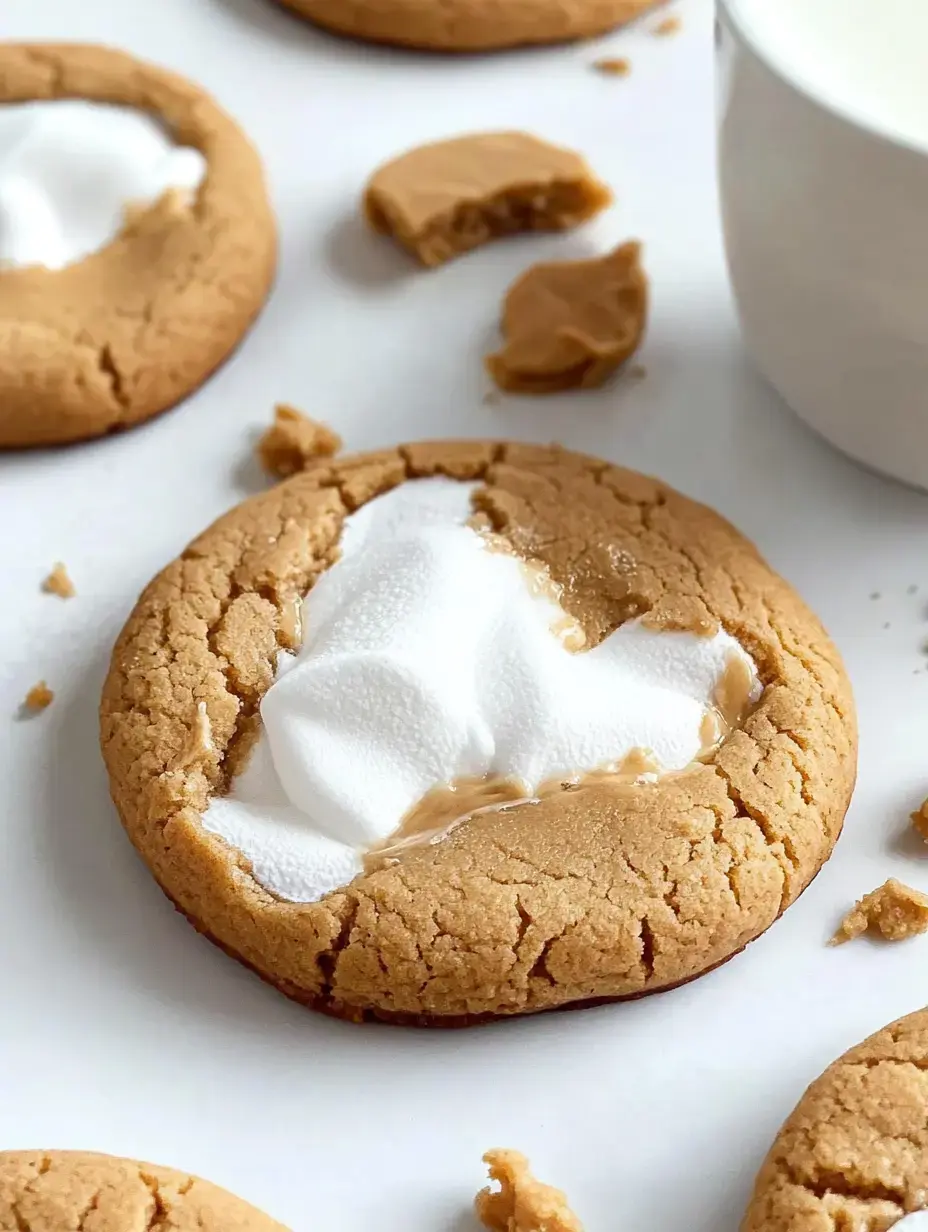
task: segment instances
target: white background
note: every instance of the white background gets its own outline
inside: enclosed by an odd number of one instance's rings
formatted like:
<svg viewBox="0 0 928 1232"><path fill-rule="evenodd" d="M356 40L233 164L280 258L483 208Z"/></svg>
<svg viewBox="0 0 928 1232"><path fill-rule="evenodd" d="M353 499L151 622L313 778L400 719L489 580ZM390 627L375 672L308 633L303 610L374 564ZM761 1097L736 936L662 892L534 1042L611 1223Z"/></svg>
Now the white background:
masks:
<svg viewBox="0 0 928 1232"><path fill-rule="evenodd" d="M143 429L87 447L0 457L0 1147L87 1147L180 1166L231 1187L300 1232L321 1226L339 1232L466 1232L484 1148L509 1144L529 1153L542 1176L566 1188L590 1230L715 1232L736 1226L762 1153L808 1081L851 1043L928 1000L928 938L890 947L860 941L835 951L823 944L849 902L893 873L928 889L928 855L907 835L907 813L928 791L928 569L924 568L928 499L858 470L811 437L752 373L739 344L722 261L713 173L712 15L709 0L678 0L685 31L663 41L640 29L593 45L481 59L427 58L350 45L316 34L264 0L2 0L0 36L109 40L196 77L238 116L264 153L283 232L282 273L267 311L239 355L191 402ZM718 972L676 992L632 1004L448 1034L352 1027L316 1017L289 1003L198 937L168 905L124 838L109 799L96 741L96 705L110 647L140 588L210 520L263 483L249 456L253 436L283 398L335 424L352 448L447 434L558 440L658 474L732 518L819 611L849 662L861 716L861 780L839 849L807 894L767 936ZM584 150L618 192L619 206L580 234L500 243L436 272L423 272L357 222L362 181L378 161L420 141L468 130L518 125ZM644 382L620 381L600 392L485 406L481 356L494 340L498 301L511 279L535 258L593 252L633 235L643 238L655 295ZM67 604L39 592L40 579L59 558L71 570L80 594ZM15 718L19 700L40 676L57 691L53 708L32 721ZM589 63L606 52L633 59L629 80L600 77Z"/></svg>

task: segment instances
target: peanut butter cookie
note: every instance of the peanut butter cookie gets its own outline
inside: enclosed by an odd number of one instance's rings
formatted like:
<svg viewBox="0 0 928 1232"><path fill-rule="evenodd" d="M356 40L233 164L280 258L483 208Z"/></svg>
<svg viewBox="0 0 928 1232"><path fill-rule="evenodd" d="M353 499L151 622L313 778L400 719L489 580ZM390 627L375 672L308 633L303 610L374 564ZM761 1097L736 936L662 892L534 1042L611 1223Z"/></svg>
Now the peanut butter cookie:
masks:
<svg viewBox="0 0 928 1232"><path fill-rule="evenodd" d="M140 1229L169 1228L174 1232L286 1232L283 1226L228 1192L195 1177L169 1169L100 1154L64 1151L0 1151L0 1229L22 1232L72 1232L76 1228L93 1228L95 1232L136 1232Z"/></svg>
<svg viewBox="0 0 928 1232"><path fill-rule="evenodd" d="M599 212L613 201L610 189L598 180L582 156L522 132L494 132L469 135L417 147L382 166L370 179L363 200L364 213L373 229L393 236L426 266L435 266L498 237L529 231L557 231L571 229Z"/></svg>
<svg viewBox="0 0 928 1232"><path fill-rule="evenodd" d="M798 597L723 518L652 479L557 447L443 441L318 462L221 518L146 588L116 645L101 704L101 740L115 802L128 834L167 895L198 929L298 1002L347 1019L455 1026L542 1010L640 996L686 982L728 959L771 925L811 881L838 839L856 772L856 724L850 688L835 647ZM432 788L407 815L408 779L415 771ZM679 710L686 738L663 730ZM443 526L449 500L461 525ZM617 691L606 674L628 669ZM596 750L600 726L612 757Z"/></svg>
<svg viewBox="0 0 928 1232"><path fill-rule="evenodd" d="M894 1022L845 1054L809 1087L778 1136L760 1172L741 1232L811 1232L826 1228L864 1228L877 1232L905 1224L905 1216L928 1209L928 1011L922 1010ZM925 1225L925 1215L911 1221L913 1232Z"/></svg>
<svg viewBox="0 0 928 1232"><path fill-rule="evenodd" d="M624 25L656 6L662 0L504 0L504 4L491 0L378 0L278 0L287 8L331 31L354 38L433 51L472 52L527 45L556 43L589 38Z"/></svg>
<svg viewBox="0 0 928 1232"><path fill-rule="evenodd" d="M97 192L82 191L79 211L70 191L41 211L22 196L23 178L0 157L0 242L6 237L17 259L0 260L0 448L71 442L129 427L175 405L202 384L238 344L263 305L274 277L277 234L259 157L236 123L195 84L115 50L85 45L4 44L0 50L0 122L20 125L35 158L62 174L43 177L54 186L64 175L80 186L90 175ZM122 176L129 192L137 191L142 171L151 172L157 185L159 143L176 141L178 182L195 182L197 161L205 173L194 191L170 188L142 203L127 199L100 246L79 234L115 176ZM152 144L151 168L138 164ZM56 208L63 216L56 230Z"/></svg>

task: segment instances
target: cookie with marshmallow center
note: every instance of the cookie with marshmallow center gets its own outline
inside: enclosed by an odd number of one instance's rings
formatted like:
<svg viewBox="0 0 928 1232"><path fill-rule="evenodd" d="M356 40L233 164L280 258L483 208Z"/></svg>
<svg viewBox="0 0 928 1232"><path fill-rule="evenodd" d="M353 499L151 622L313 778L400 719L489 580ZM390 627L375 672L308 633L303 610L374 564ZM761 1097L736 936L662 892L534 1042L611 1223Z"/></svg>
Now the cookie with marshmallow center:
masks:
<svg viewBox="0 0 928 1232"><path fill-rule="evenodd" d="M272 284L276 262L276 228L258 155L238 125L197 85L118 51L98 46L6 43L0 47L0 448L67 443L129 427L173 406L199 387L238 345L262 307Z"/></svg>
<svg viewBox="0 0 928 1232"><path fill-rule="evenodd" d="M810 1086L780 1132L760 1172L741 1232L811 1232L829 1228L864 1228L879 1232L924 1232L928 1227L928 1010L922 1010L898 1020L848 1051Z"/></svg>
<svg viewBox="0 0 928 1232"><path fill-rule="evenodd" d="M197 927L292 998L344 1018L456 1026L559 1007L638 996L683 983L728 959L766 929L811 881L838 837L856 774L856 727L850 689L838 655L814 616L730 524L655 480L562 449L487 442L437 442L320 463L221 518L147 588L116 645L102 701L100 730L113 796L129 835L168 896Z"/></svg>
<svg viewBox="0 0 928 1232"><path fill-rule="evenodd" d="M144 1228L169 1227L174 1232L288 1232L280 1224L242 1200L208 1182L175 1170L107 1155L76 1151L1 1151L0 1156L0 1229L27 1229L31 1232L69 1232L86 1226L100 1232L135 1232Z"/></svg>

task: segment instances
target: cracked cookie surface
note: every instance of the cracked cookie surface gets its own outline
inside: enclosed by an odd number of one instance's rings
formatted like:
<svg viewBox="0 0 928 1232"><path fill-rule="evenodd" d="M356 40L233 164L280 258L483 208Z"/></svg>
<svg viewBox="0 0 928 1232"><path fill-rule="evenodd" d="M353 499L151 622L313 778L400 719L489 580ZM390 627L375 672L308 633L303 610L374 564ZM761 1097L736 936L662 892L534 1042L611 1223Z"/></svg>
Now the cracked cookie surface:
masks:
<svg viewBox="0 0 928 1232"><path fill-rule="evenodd" d="M726 960L767 928L816 875L839 834L856 773L856 727L849 685L837 653L816 618L728 522L653 479L563 449L487 442L440 442L324 461L233 510L204 533L146 589L117 643L101 703L101 737L114 799L130 837L170 898L199 929L294 999L342 1017L445 1026L651 992L685 982ZM337 554L341 524L350 511L407 479L439 474L482 483L474 504L518 554L544 563L593 647L629 618L668 628L725 628L752 656L766 689L756 709L706 763L646 786L597 782L526 807L470 819L443 841L309 905L280 901L255 882L244 858L199 823L208 802L240 769L258 730L260 701L273 680L277 652L294 648L294 608ZM203 705L211 738L189 753Z"/></svg>
<svg viewBox="0 0 928 1232"><path fill-rule="evenodd" d="M884 1232L905 1215L928 1206L928 1009L896 1021L845 1054L811 1085L782 1129L760 1171L741 1232L829 1232L833 1229L867 1228L868 1232Z"/></svg>
<svg viewBox="0 0 928 1232"><path fill-rule="evenodd" d="M0 1151L0 1232L154 1232L168 1228L175 1232L288 1232L280 1224L233 1195L205 1181L173 1170L101 1154L61 1151Z"/></svg>
<svg viewBox="0 0 928 1232"><path fill-rule="evenodd" d="M482 51L526 45L564 42L592 37L626 24L659 4L663 0L502 0L444 0L440 4L432 0L278 0L283 6L336 33L365 40L438 51Z"/></svg>
<svg viewBox="0 0 928 1232"><path fill-rule="evenodd" d="M179 142L202 151L209 169L192 206L182 206L170 192L149 209L133 213L115 240L89 256L58 271L33 266L0 270L0 448L72 442L129 427L174 406L201 385L235 348L259 312L271 287L276 263L276 225L266 193L260 158L236 123L195 84L114 50L95 45L11 44L0 46L0 103L77 98L135 107L155 114Z"/></svg>

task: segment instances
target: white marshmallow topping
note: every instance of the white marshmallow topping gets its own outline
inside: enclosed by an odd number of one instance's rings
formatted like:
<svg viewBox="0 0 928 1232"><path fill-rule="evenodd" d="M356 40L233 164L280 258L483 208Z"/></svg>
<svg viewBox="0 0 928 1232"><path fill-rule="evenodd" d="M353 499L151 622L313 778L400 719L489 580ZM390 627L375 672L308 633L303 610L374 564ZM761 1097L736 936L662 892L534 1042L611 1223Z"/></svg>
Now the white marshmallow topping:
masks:
<svg viewBox="0 0 928 1232"><path fill-rule="evenodd" d="M127 207L154 204L169 188L193 195L206 175L206 160L198 150L177 147L156 119L136 109L82 100L44 100L0 105L0 267L42 266L57 271L99 250L116 237L123 226Z"/></svg>
<svg viewBox="0 0 928 1232"><path fill-rule="evenodd" d="M262 702L263 730L247 767L226 797L213 798L202 824L246 855L260 884L283 899L308 903L347 883L361 870L364 851L390 837L404 817L430 790L466 778L490 777L522 780L528 797L545 780L604 768L645 747L665 771L683 768L700 755L700 727L732 655L750 667L755 701L762 691L752 662L734 639L722 630L712 637L648 629L638 621L628 621L592 650L572 653L557 632L569 619L555 601L532 586L522 561L489 545L485 537L469 526L473 485L437 478L408 482L363 506L344 523L340 559L322 575L303 602L304 645L296 656L280 655L277 678Z"/></svg>

